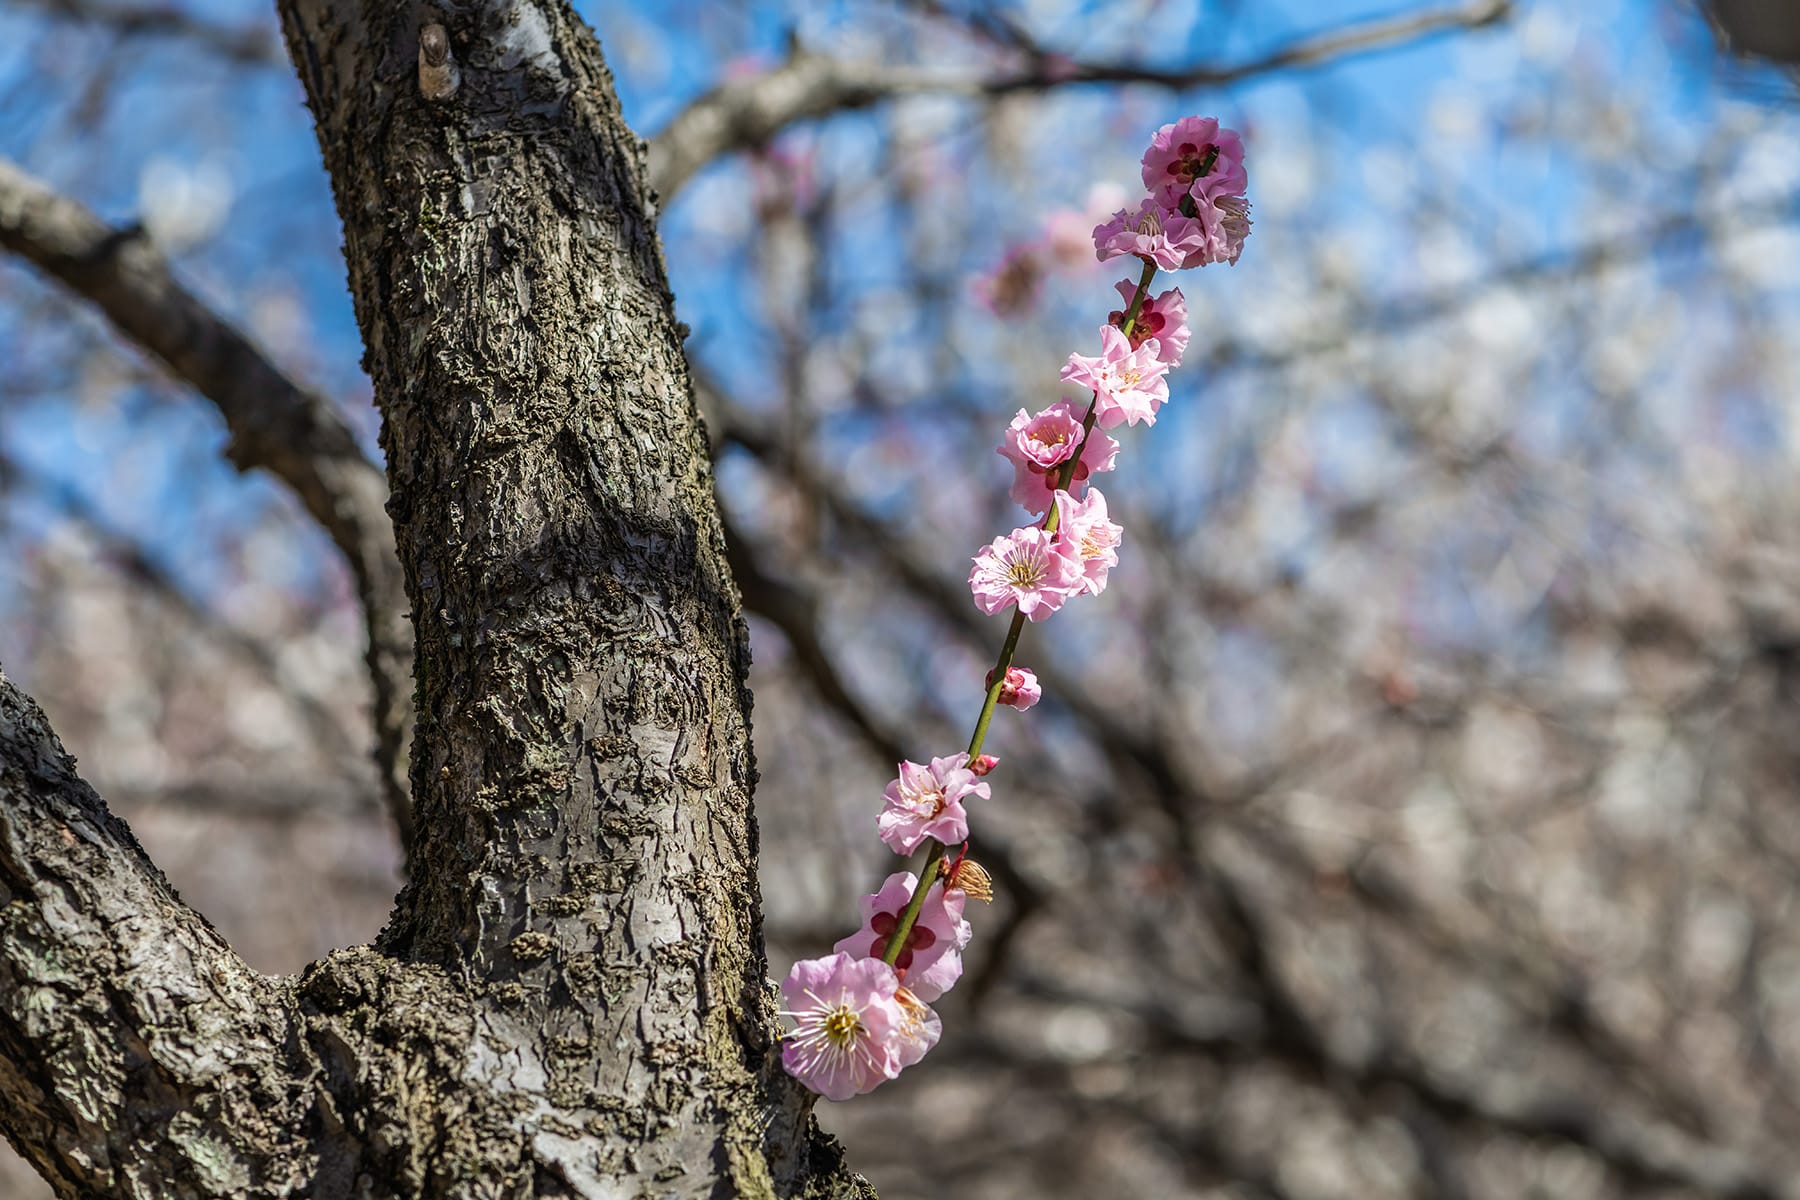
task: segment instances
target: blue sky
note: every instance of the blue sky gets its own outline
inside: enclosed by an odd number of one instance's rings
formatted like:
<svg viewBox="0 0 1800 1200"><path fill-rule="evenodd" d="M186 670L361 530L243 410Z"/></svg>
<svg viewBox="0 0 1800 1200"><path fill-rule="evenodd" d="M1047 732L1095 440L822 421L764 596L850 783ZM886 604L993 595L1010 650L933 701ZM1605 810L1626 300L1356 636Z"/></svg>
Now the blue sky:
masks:
<svg viewBox="0 0 1800 1200"><path fill-rule="evenodd" d="M1471 35L1440 36L1317 69L1281 73L1218 92L1173 97L1151 89L1061 94L1049 106L1038 198L1045 206L1078 205L1093 178L1114 175L1129 183L1142 132L1181 111L1213 111L1250 133L1260 250L1305 240L1341 240L1378 294L1404 298L1456 277L1456 258L1398 244L1389 206L1417 199L1393 180L1427 176L1480 254L1499 261L1553 250L1580 239L1582 183L1557 145L1487 124L1492 112L1537 88L1552 106L1560 89L1602 85L1666 124L1671 158L1691 157L1722 110L1777 88L1766 73L1720 67L1693 16L1652 0L1595 0L1522 4L1508 27ZM151 44L123 59L109 43L17 10L0 15L0 151L122 223L144 215L146 196L161 196L167 228L199 220L200 236L174 250L191 285L262 335L278 359L344 404L373 444L374 428L325 179L297 85L285 70L210 64L176 43ZM74 487L202 594L229 569L212 549L218 528L288 503L268 481L237 479L217 455L224 433L208 407L166 389L80 392L55 385L13 402L0 418L0 444L39 473ZM726 71L779 59L789 33L826 50L855 35L873 9L845 3L726 8L685 1L651 11L639 5L580 4L608 49L628 119L647 135ZM1313 3L1160 4L1137 28L1111 18L1120 7L1055 0L1019 7L1047 46L1097 61L1139 55L1156 65L1247 60L1300 36L1380 15L1436 7L1323 0ZM673 284L699 360L739 381L751 400L780 388L769 366L768 330L744 261L723 260L709 230L718 197L738 197L748 185L741 161L719 162L672 203L663 226ZM829 270L851 307L823 315L822 335L839 335L909 267L891 254L883 218L841 232ZM0 269L0 349L20 368L69 371L69 353L48 325L23 320L44 291L16 265ZM844 115L792 134L829 166L858 163L889 117L880 112ZM1036 212L999 200L986 216L999 238L1031 236ZM306 589L327 558L316 535L304 533L291 563L292 586ZM15 504L14 535L30 537L56 518L52 505ZM949 271L973 278L997 259L997 244L971 246ZM98 71L115 71L118 85L103 106L84 105L86 82ZM1250 259L1237 273L1188 284L1191 290L1238 287L1259 268ZM1092 294L1065 296L1071 331L1088 323ZM952 298L952 325L986 320L965 292ZM199 5L223 19L244 19L245 4ZM978 144L967 127L950 126L966 151ZM1267 330L1279 327L1280 306L1268 298ZM1278 297L1281 280L1270 275L1260 294ZM1685 182L1671 179L1675 206Z"/></svg>

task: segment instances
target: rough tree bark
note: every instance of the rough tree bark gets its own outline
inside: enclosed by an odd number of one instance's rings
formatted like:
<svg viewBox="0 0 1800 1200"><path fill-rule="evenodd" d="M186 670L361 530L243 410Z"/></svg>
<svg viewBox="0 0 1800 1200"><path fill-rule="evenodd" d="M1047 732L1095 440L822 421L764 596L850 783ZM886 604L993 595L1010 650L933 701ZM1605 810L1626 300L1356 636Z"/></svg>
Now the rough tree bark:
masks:
<svg viewBox="0 0 1800 1200"><path fill-rule="evenodd" d="M640 143L624 125L597 42L562 0L501 0L424 8L382 0L281 0L284 30L310 100L344 224L349 274L384 427L393 520L417 633L413 875L377 945L335 954L291 981L257 976L173 892L75 772L34 704L0 680L0 1127L65 1196L321 1196L846 1197L872 1194L812 1123L807 1097L780 1072L760 926L744 632L715 514L708 464L662 266Z"/></svg>

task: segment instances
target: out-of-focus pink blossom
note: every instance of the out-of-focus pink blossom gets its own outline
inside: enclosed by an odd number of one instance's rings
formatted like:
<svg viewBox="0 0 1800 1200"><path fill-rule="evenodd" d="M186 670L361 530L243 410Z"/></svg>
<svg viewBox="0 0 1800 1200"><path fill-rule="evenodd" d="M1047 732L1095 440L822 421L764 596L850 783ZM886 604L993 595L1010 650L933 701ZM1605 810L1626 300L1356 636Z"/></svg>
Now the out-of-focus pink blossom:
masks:
<svg viewBox="0 0 1800 1200"><path fill-rule="evenodd" d="M1093 184L1080 209L1057 209L1045 218L1043 247L1047 260L1061 269L1073 270L1093 263L1093 231L1096 224L1104 221L1130 201L1125 188L1112 181Z"/></svg>
<svg viewBox="0 0 1800 1200"><path fill-rule="evenodd" d="M1158 342L1157 357L1171 369L1179 365L1191 338L1184 297L1179 288L1171 288L1154 297L1146 299L1135 318L1129 344L1135 350L1151 337ZM1109 314L1109 324L1122 330L1123 318L1137 292L1137 284L1128 280L1120 280L1115 285L1121 296L1124 307Z"/></svg>
<svg viewBox="0 0 1800 1200"><path fill-rule="evenodd" d="M979 298L997 316L1010 316L1024 311L1035 305L1045 273L1040 248L1028 242L1008 247L995 269L975 281L974 288Z"/></svg>
<svg viewBox="0 0 1800 1200"><path fill-rule="evenodd" d="M1168 398L1168 387L1164 377L1169 365L1158 358L1160 344L1150 338L1134 350L1117 327L1101 326L1102 354L1094 357L1071 354L1061 374L1062 381L1092 388L1096 394L1096 424L1102 428L1111 428L1121 423L1154 423L1159 408Z"/></svg>
<svg viewBox="0 0 1800 1200"><path fill-rule="evenodd" d="M928 891L904 947L896 958L895 967L906 987L923 1001L936 1000L959 979L963 969L960 953L972 937L972 927L963 917L965 893L934 886ZM885 956L901 914L911 900L918 878L911 872L891 873L877 893L861 897L862 928L834 945L834 951L879 959Z"/></svg>
<svg viewBox="0 0 1800 1200"><path fill-rule="evenodd" d="M1037 621L1055 611L1071 596L1081 590L1079 560L1052 535L1037 527L1024 527L996 540L976 554L969 581L977 608L990 616L1014 604L1031 620Z"/></svg>
<svg viewBox="0 0 1800 1200"><path fill-rule="evenodd" d="M1050 211L1043 219L1041 236L1009 245L994 268L974 282L974 292L984 305L998 316L1011 316L1026 311L1037 303L1049 274L1058 271L1071 271L1093 264L1093 228L1127 201L1125 189L1109 183L1093 186L1082 209L1062 208Z"/></svg>
<svg viewBox="0 0 1800 1200"><path fill-rule="evenodd" d="M1058 535L1075 553L1082 565L1082 589L1097 596L1104 590L1110 568L1118 564L1117 548L1122 542L1122 527L1108 519L1105 496L1097 488L1089 490L1084 500L1076 501L1065 493L1057 498Z"/></svg>
<svg viewBox="0 0 1800 1200"><path fill-rule="evenodd" d="M796 214L810 209L816 201L818 186L818 161L815 152L780 142L750 152L747 158L753 184L754 205L759 218L765 222L791 218Z"/></svg>
<svg viewBox="0 0 1800 1200"><path fill-rule="evenodd" d="M884 791L884 807L877 820L879 838L898 854L909 854L928 837L951 845L968 839L967 814L960 801L972 795L985 799L992 793L989 785L979 781L966 765L967 754L934 758L927 766L906 761L899 764L898 775Z"/></svg>
<svg viewBox="0 0 1800 1200"><path fill-rule="evenodd" d="M1220 127L1216 118L1189 116L1157 129L1142 159L1142 178L1147 190L1169 208L1177 207L1182 196L1191 194L1197 199L1218 194L1242 193L1247 187L1242 140L1235 131Z"/></svg>
<svg viewBox="0 0 1800 1200"><path fill-rule="evenodd" d="M1129 203L1132 195L1127 188L1114 180L1109 179L1095 182L1090 188L1083 205L1084 213L1089 214L1090 220L1102 218Z"/></svg>
<svg viewBox="0 0 1800 1200"><path fill-rule="evenodd" d="M1035 673L1026 668L1010 667L1000 688L996 703L1024 711L1032 707L1041 699L1041 687ZM993 683L993 673L990 669L986 683L990 688Z"/></svg>
<svg viewBox="0 0 1800 1200"><path fill-rule="evenodd" d="M894 969L875 958L836 953L830 956L797 962L781 986L785 1016L795 1021L795 1029L783 1038L782 1057L785 1070L813 1091L837 1102L870 1091L919 1057L904 1040L919 1033L898 999L899 979Z"/></svg>
<svg viewBox="0 0 1800 1200"><path fill-rule="evenodd" d="M1046 218L1043 248L1048 259L1058 268L1070 270L1092 265L1092 231L1096 217L1089 212L1070 209L1060 209L1053 212Z"/></svg>

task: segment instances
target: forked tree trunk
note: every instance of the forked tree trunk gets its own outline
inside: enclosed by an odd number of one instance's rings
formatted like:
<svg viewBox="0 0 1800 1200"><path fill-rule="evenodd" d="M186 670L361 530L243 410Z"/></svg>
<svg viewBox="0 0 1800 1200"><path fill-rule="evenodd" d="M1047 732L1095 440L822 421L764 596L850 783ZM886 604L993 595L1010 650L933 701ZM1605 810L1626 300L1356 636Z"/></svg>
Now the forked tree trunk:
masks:
<svg viewBox="0 0 1800 1200"><path fill-rule="evenodd" d="M561 0L415 6L390 0L281 0L284 30L310 99L345 230L346 259L383 427L398 544L417 630L413 877L376 946L334 955L290 981L260 978L170 892L122 827L77 778L34 705L0 680L0 1128L66 1196L850 1197L871 1194L812 1124L807 1098L781 1073L760 928L744 629L724 556L705 453L643 178L643 146L625 125L595 39ZM437 25L423 78L419 43Z"/></svg>

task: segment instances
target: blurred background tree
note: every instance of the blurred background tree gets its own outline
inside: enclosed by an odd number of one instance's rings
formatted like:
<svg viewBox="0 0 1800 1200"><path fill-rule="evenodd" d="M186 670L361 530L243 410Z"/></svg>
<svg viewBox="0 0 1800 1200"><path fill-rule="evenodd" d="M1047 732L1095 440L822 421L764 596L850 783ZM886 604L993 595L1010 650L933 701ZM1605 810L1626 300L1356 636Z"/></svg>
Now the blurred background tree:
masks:
<svg viewBox="0 0 1800 1200"><path fill-rule="evenodd" d="M892 762L959 744L1003 624L975 613L962 582L970 552L1017 521L993 447L1010 413L1057 399L1056 368L1115 304L1086 232L1136 184L1136 155L1156 125L1198 110L1245 131L1256 229L1241 264L1183 277L1196 337L1161 422L1131 434L1108 495L1128 535L1114 587L1026 637L1047 698L1029 719L997 721L995 799L974 817L997 888L927 1064L864 1100L819 1110L884 1197L1800 1195L1800 747L1800 544L1796 544L1800 127L1786 70L1722 54L1740 4L1705 13L1669 0L1392 5L1184 2L734 4L578 5L599 34L664 201L661 236L712 436L734 567L752 622L764 896L774 969L828 948L888 864L869 827ZM0 271L0 656L175 883L257 967L284 973L377 931L400 881L355 571L282 483L229 466L220 411L100 316L94 302L13 261ZM376 448L326 177L270 12L246 4L15 0L0 11L0 156L172 258L182 282ZM26 1168L11 1167L9 1194L38 1195Z"/></svg>

